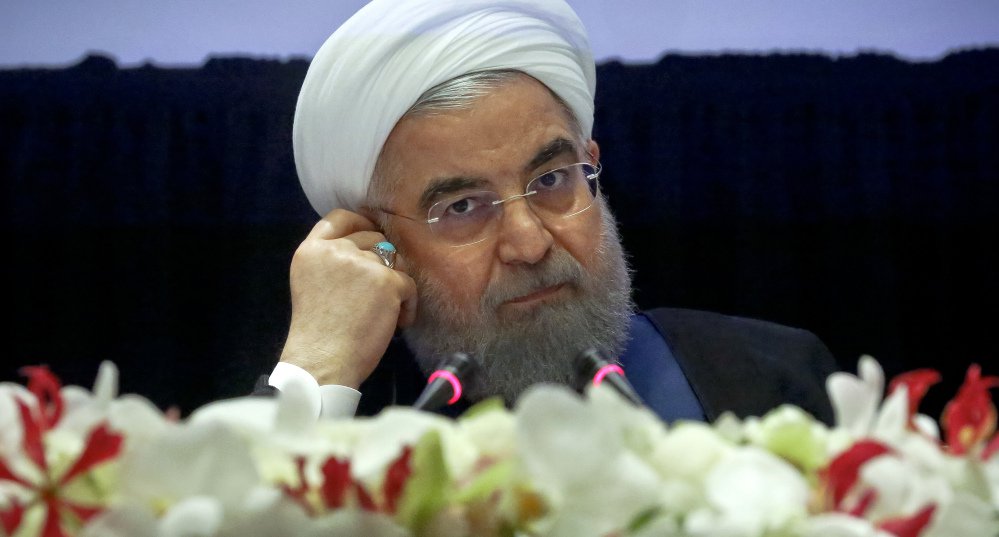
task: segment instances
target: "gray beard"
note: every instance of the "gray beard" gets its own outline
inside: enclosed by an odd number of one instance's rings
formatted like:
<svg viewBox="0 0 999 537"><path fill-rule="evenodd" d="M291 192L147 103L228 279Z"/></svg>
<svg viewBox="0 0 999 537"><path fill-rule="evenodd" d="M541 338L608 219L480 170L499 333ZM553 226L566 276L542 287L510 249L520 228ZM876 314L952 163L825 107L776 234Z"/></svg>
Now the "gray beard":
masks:
<svg viewBox="0 0 999 537"><path fill-rule="evenodd" d="M588 348L595 348L611 357L618 357L627 344L630 320L634 307L631 297L631 277L613 216L603 202L594 204L602 211L602 238L596 254L597 262L590 274L565 250L556 246L538 264L510 267L502 280L490 284L483 295L478 312L459 311L448 299L443 284L418 271L412 271L418 290L419 313L415 323L402 333L422 370L428 375L438 367L442 358L459 351L471 354L478 364L477 370L465 383L465 397L473 401L499 395L510 405L530 385L542 382L555 383L578 387L574 364L577 354ZM498 308L505 301L564 282L572 295L555 301L545 302L527 311L500 312Z"/></svg>

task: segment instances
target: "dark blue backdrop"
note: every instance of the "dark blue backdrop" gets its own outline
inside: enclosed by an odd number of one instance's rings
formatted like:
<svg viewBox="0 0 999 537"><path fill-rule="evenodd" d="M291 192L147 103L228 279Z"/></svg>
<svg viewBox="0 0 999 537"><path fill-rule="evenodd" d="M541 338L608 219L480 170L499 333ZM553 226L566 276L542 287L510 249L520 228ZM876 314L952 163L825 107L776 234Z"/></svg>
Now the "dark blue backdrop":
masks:
<svg viewBox="0 0 999 537"><path fill-rule="evenodd" d="M999 347L993 335L999 284L999 50L958 53L935 63L908 63L876 54L843 59L804 55L692 57L667 56L656 65L605 64L599 67L596 130L605 166L604 183L636 269L636 298L641 306L674 305L764 318L810 329L825 340L845 368L852 369L860 353L872 353L893 373L922 365L944 369L949 384L931 391L929 406L935 413L973 360L999 374ZM241 394L277 359L289 317L287 267L292 253L316 218L297 185L290 149L291 117L306 63L212 59L200 69L118 68L109 60L95 56L68 70L0 70L0 173L5 185L3 226L9 320L1 379L15 380L17 365L47 362L68 382L90 384L101 359L113 359L123 369L123 388L189 410L210 399Z"/></svg>

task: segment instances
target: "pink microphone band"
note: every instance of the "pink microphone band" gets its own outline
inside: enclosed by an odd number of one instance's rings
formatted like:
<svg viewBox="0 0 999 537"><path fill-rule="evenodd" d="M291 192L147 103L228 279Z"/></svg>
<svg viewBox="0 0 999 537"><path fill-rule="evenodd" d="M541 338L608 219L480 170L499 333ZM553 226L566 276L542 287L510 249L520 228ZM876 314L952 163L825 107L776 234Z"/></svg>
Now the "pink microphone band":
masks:
<svg viewBox="0 0 999 537"><path fill-rule="evenodd" d="M445 370L437 370L430 375L428 382L428 384L433 382L436 378L441 377L448 381L452 387L453 395L447 404L450 405L455 403L460 399L462 392L461 384L457 377L452 372Z"/></svg>
<svg viewBox="0 0 999 537"><path fill-rule="evenodd" d="M599 386L607 375L611 373L615 373L624 376L624 371L618 364L607 364L599 369L594 376L593 381L594 386Z"/></svg>

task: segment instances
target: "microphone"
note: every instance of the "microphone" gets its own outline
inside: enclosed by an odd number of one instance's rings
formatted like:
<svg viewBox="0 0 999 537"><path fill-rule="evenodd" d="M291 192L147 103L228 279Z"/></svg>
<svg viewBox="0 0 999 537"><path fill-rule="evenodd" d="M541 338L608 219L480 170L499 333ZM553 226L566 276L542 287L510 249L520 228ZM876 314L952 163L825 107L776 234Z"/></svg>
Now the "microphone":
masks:
<svg viewBox="0 0 999 537"><path fill-rule="evenodd" d="M577 371L586 382L591 382L596 386L605 381L627 400L637 406L645 405L625 377L623 368L617 363L606 358L603 353L594 348L588 348L577 355L575 363Z"/></svg>
<svg viewBox="0 0 999 537"><path fill-rule="evenodd" d="M462 394L462 382L468 380L475 369L476 363L468 354L457 352L443 360L436 370L430 375L427 385L412 407L418 410L432 411L447 405L452 405L460 399Z"/></svg>

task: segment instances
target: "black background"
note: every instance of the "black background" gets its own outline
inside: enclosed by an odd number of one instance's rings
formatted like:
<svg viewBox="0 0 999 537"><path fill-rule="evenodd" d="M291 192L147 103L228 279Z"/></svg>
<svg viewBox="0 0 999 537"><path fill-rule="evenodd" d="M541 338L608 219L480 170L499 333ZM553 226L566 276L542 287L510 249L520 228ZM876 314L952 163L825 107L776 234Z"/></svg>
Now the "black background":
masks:
<svg viewBox="0 0 999 537"><path fill-rule="evenodd" d="M933 63L910 63L878 54L836 59L812 55L665 57L655 65L599 65L595 138L600 142L605 171L601 181L621 224L626 247L637 270L635 297L640 306L672 305L762 318L813 330L827 343L845 369L853 371L860 353L873 354L891 374L918 367L936 367L945 373L945 385L932 389L925 409L936 415L973 361L998 374L995 309L999 290L999 49L958 52ZM209 400L243 394L277 360L290 313L286 271L293 251L317 219L300 190L292 161L290 134L294 105L307 62L214 58L198 69L120 68L107 58L91 57L69 69L0 70L0 175L3 179L7 334L0 379L19 381L18 366L46 362L68 383L90 386L102 359L114 360L122 370L122 388L188 412Z"/></svg>

